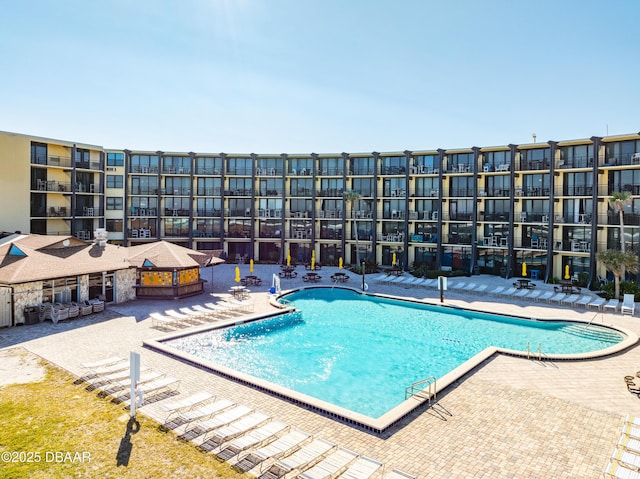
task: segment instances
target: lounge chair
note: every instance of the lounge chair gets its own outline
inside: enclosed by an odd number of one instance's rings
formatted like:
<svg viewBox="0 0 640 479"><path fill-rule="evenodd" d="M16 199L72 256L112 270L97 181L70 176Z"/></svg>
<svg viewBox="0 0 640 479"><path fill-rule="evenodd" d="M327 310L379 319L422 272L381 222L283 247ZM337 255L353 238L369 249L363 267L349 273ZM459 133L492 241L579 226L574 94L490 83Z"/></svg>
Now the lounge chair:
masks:
<svg viewBox="0 0 640 479"><path fill-rule="evenodd" d="M508 288L499 293L497 293L501 296L513 296L518 290L518 289L514 287L509 287L511 288Z"/></svg>
<svg viewBox="0 0 640 479"><path fill-rule="evenodd" d="M471 291L473 293L483 293L487 291L488 285L484 284L482 284L478 286Z"/></svg>
<svg viewBox="0 0 640 479"><path fill-rule="evenodd" d="M105 376L123 371L127 371L130 367L129 361L122 359L121 361L104 366L88 368L91 375L98 376Z"/></svg>
<svg viewBox="0 0 640 479"><path fill-rule="evenodd" d="M576 294L572 294L574 295L570 295L564 298L559 302L562 304L572 304L579 299L580 299L580 295Z"/></svg>
<svg viewBox="0 0 640 479"><path fill-rule="evenodd" d="M109 382L103 386L98 387L104 396L116 396L122 394L123 390L130 388L131 384L131 376L126 377L126 378ZM141 374L138 380L138 387L146 383L151 382L164 377L165 373L150 370Z"/></svg>
<svg viewBox="0 0 640 479"><path fill-rule="evenodd" d="M621 304L619 300L615 299L612 299L602 305L602 309L604 310L608 309L612 309L614 313L619 308L620 304Z"/></svg>
<svg viewBox="0 0 640 479"><path fill-rule="evenodd" d="M165 376L155 380L138 385L136 389L142 393L145 401L149 398L161 394L167 394L176 391L178 388L180 383L180 379L170 376ZM126 391L116 397L120 401L127 405L128 405L131 399L129 396L131 391Z"/></svg>
<svg viewBox="0 0 640 479"><path fill-rule="evenodd" d="M375 282L385 282L389 277L390 276L386 274L383 274L379 275L372 280Z"/></svg>
<svg viewBox="0 0 640 479"><path fill-rule="evenodd" d="M566 293L557 293L547 299L548 304L549 303L554 302L559 303L565 298L568 296Z"/></svg>
<svg viewBox="0 0 640 479"><path fill-rule="evenodd" d="M280 421L271 421L238 438L234 439L215 455L224 460L228 460L233 457L248 449L256 447L270 440L275 439L277 435L287 430L290 426Z"/></svg>
<svg viewBox="0 0 640 479"><path fill-rule="evenodd" d="M80 316L80 306L75 302L69 302L71 303L66 303L64 306L68 308L68 317L71 318L75 318Z"/></svg>
<svg viewBox="0 0 640 479"><path fill-rule="evenodd" d="M447 286L451 289L456 290L460 290L464 289L467 285L468 284L464 282L460 282L458 283L454 283L453 285Z"/></svg>
<svg viewBox="0 0 640 479"><path fill-rule="evenodd" d="M242 470L247 471L259 464L271 459L276 459L289 454L300 447L310 439L311 435L301 430L295 429L273 442L267 445L252 451L236 464Z"/></svg>
<svg viewBox="0 0 640 479"><path fill-rule="evenodd" d="M438 282L437 279L427 279L422 285L422 286L427 287L437 287Z"/></svg>
<svg viewBox="0 0 640 479"><path fill-rule="evenodd" d="M488 293L491 294L496 294L498 295L503 292L506 288L507 287L502 286L498 286L500 287L497 287Z"/></svg>
<svg viewBox="0 0 640 479"><path fill-rule="evenodd" d="M577 300L573 302L573 306L583 306L586 308L587 305L591 302L592 298L591 296L587 295L583 295L582 297Z"/></svg>
<svg viewBox="0 0 640 479"><path fill-rule="evenodd" d="M634 315L635 309L634 294L624 294L623 301L620 307L621 314L625 314Z"/></svg>
<svg viewBox="0 0 640 479"><path fill-rule="evenodd" d="M465 286L462 289L462 290L467 291L472 291L478 286L477 283L472 282L470 283L469 283Z"/></svg>
<svg viewBox="0 0 640 479"><path fill-rule="evenodd" d="M95 298L97 299L92 299L88 300L92 307L94 313L104 311L105 307L105 302L102 300Z"/></svg>
<svg viewBox="0 0 640 479"><path fill-rule="evenodd" d="M170 318L161 314L157 312L153 312L148 315L152 320L152 326L157 328L162 327L170 327L174 328L178 321L174 318Z"/></svg>
<svg viewBox="0 0 640 479"><path fill-rule="evenodd" d="M611 460L607 466L604 472L604 477L610 478L621 479L640 479L640 473L637 469L633 468L626 467L618 461Z"/></svg>
<svg viewBox="0 0 640 479"><path fill-rule="evenodd" d="M544 292L541 290L532 290L525 298L525 299L530 300L537 300Z"/></svg>
<svg viewBox="0 0 640 479"><path fill-rule="evenodd" d="M188 434L188 439L192 439L193 437L213 431L213 430L229 424L254 411L250 408L244 405L237 405L225 411L215 415L209 419L198 423L188 430L185 434L185 439Z"/></svg>
<svg viewBox="0 0 640 479"><path fill-rule="evenodd" d="M335 444L320 438L316 438L289 456L283 458L272 464L267 473L270 476L281 477L297 470L303 470L311 466L320 460L329 452L335 448Z"/></svg>
<svg viewBox="0 0 640 479"><path fill-rule="evenodd" d="M344 447L339 447L322 460L313 466L297 476L300 479L329 479L335 477L348 467L347 466L356 460L360 455Z"/></svg>
<svg viewBox="0 0 640 479"><path fill-rule="evenodd" d="M540 295L539 297L535 298L535 301L539 302L540 301L547 301L555 295L556 293L552 291L547 291Z"/></svg>
<svg viewBox="0 0 640 479"><path fill-rule="evenodd" d="M211 302L207 302L204 306L209 309L220 314L232 314L232 310L230 306L231 305L226 305L218 303L219 304L215 304Z"/></svg>
<svg viewBox="0 0 640 479"><path fill-rule="evenodd" d="M211 318L215 317L219 315L219 313L215 311L205 307L201 305L196 305L192 306L193 310L198 312L203 316L206 318Z"/></svg>
<svg viewBox="0 0 640 479"><path fill-rule="evenodd" d="M252 312L254 309L254 302L252 301L243 301L235 299L230 297L225 299L225 303L231 304L240 310L246 312Z"/></svg>
<svg viewBox="0 0 640 479"><path fill-rule="evenodd" d="M88 302L86 300L80 303L79 302L80 307L80 311L82 316L85 316L93 313L93 305Z"/></svg>
<svg viewBox="0 0 640 479"><path fill-rule="evenodd" d="M640 440L632 438L624 434L623 433L620 437L617 445L633 452L640 454Z"/></svg>
<svg viewBox="0 0 640 479"><path fill-rule="evenodd" d="M205 432L203 446L206 444L216 447L223 443L242 435L255 428L263 424L271 419L268 415L258 412L254 412L243 417L236 421L207 433Z"/></svg>
<svg viewBox="0 0 640 479"><path fill-rule="evenodd" d="M191 308L187 307L182 307L178 309L180 313L184 314L193 318L200 318L202 315L202 313Z"/></svg>
<svg viewBox="0 0 640 479"><path fill-rule="evenodd" d="M594 307L598 309L598 310L602 310L602 306L606 303L607 299L600 297L598 297L586 305L587 308Z"/></svg>
<svg viewBox="0 0 640 479"><path fill-rule="evenodd" d="M183 424L188 424L195 421L209 418L237 404L227 398L222 398L211 403L205 403L187 411L181 411L170 421L165 421L165 426L167 427L174 428Z"/></svg>
<svg viewBox="0 0 640 479"><path fill-rule="evenodd" d="M85 363L81 364L81 367L88 369L98 368L111 365L120 362L127 360L121 356L113 356L95 362L89 363Z"/></svg>
<svg viewBox="0 0 640 479"><path fill-rule="evenodd" d="M416 476L410 474L405 472L398 469L393 469L383 475L383 479L416 479Z"/></svg>
<svg viewBox="0 0 640 479"><path fill-rule="evenodd" d="M165 421L174 414L176 414L182 411L189 410L201 405L207 401L216 398L214 394L204 391L194 394L182 399L165 404L160 405L160 409L167 414Z"/></svg>
<svg viewBox="0 0 640 479"><path fill-rule="evenodd" d="M512 297L523 298L529 295L530 291L531 290L525 289L519 289L519 290L515 292L512 296Z"/></svg>
<svg viewBox="0 0 640 479"><path fill-rule="evenodd" d="M340 475L340 479L369 479L381 470L383 466L383 463L367 457L365 456L361 456Z"/></svg>
<svg viewBox="0 0 640 479"><path fill-rule="evenodd" d="M180 322L186 322L191 319L189 315L182 313L180 313L172 309L165 311L165 315L166 315Z"/></svg>
<svg viewBox="0 0 640 479"><path fill-rule="evenodd" d="M631 466L635 469L640 468L640 455L624 448L616 448L612 456L612 459L623 465Z"/></svg>

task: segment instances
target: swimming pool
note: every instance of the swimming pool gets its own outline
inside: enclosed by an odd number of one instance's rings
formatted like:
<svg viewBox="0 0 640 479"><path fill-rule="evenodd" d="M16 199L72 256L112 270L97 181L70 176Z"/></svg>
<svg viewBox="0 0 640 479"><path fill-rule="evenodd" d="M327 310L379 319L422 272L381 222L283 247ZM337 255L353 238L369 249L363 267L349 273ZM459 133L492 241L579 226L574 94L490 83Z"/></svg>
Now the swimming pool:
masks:
<svg viewBox="0 0 640 479"><path fill-rule="evenodd" d="M294 303L299 312L197 334L178 337L164 342L168 346L182 352L322 401L376 420L405 401L405 387L429 376L441 378L482 352L496 349L525 353L528 345L535 355L540 347L545 356L586 354L611 347L625 339L620 332L608 328L572 322L528 320L364 295L349 289L335 288L308 288L285 296Z"/></svg>

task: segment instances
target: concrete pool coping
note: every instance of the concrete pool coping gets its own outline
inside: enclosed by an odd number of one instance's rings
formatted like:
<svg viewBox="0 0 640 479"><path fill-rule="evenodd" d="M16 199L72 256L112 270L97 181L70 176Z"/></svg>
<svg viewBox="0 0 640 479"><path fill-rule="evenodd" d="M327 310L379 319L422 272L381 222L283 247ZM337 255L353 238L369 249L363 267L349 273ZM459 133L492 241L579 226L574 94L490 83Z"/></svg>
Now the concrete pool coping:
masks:
<svg viewBox="0 0 640 479"><path fill-rule="evenodd" d="M335 286L315 285L314 286L294 288L278 295L272 295L269 299L270 304L280 310L269 314L259 313L246 316L241 319L235 318L224 319L184 331L173 332L151 340L144 340L143 345L243 384L272 394L289 402L375 434L381 434L402 421L422 406L427 406L433 401L437 401L437 395L491 358L499 354L541 361L574 361L596 359L616 354L629 348L637 343L640 338L634 332L617 326L597 325L598 328L610 329L623 335L621 342L607 348L593 352L574 354L540 354L536 351L527 353L522 351L495 347L488 347L436 380L428 397L413 395L378 418L373 418L284 387L263 379L243 373L217 363L199 358L166 345L167 341L207 331L236 326L259 320L275 317L296 311L293 304L284 306L279 301L282 297L302 290L335 288ZM443 304L430 300L420 300L379 293L363 293L357 289L345 286L337 287L368 296L396 300L402 302L456 310L470 311L485 315L492 313L471 308ZM501 313L500 315L521 320L542 322L557 321L589 325L589 321L536 318Z"/></svg>

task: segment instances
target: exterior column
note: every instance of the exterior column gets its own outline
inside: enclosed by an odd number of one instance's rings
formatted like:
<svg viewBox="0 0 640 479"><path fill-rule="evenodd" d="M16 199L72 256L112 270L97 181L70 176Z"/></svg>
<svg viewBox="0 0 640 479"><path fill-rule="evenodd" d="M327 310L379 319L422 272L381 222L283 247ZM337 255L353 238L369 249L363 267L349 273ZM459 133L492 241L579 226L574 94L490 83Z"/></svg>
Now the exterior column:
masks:
<svg viewBox="0 0 640 479"><path fill-rule="evenodd" d="M403 237L403 246L405 258L403 269L408 271L409 257L409 221L410 181L411 178L410 173L410 164L412 151L406 150L404 152L406 161L405 166L406 173L405 180L405 196L404 219L404 229L405 233Z"/></svg>
<svg viewBox="0 0 640 479"><path fill-rule="evenodd" d="M590 261L589 276L587 286L588 288L594 283L597 278L597 262L596 255L598 247L598 177L599 155L599 151L601 147L601 137L592 136L591 139L593 143L593 152L594 156L593 161L593 181L592 196L591 200L592 204L591 225L591 237L592 239L590 251Z"/></svg>
<svg viewBox="0 0 640 479"><path fill-rule="evenodd" d="M198 185L194 185L195 163L195 152L189 152L188 154L190 158L190 183L189 206L189 217L188 226L189 230L188 235L188 242L189 248L193 249L193 235L194 213L194 188Z"/></svg>
<svg viewBox="0 0 640 479"><path fill-rule="evenodd" d="M472 223L471 250L470 272L472 275L476 267L477 257L477 238L478 216L478 165L480 149L479 147L472 147L474 155L473 178L474 183L473 198Z"/></svg>
<svg viewBox="0 0 640 479"><path fill-rule="evenodd" d="M128 220L130 208L128 204L130 196L129 191L130 173L131 151L127 149L123 150L125 155L124 162L124 197L123 201L124 205L123 234L123 246L129 246L128 232L129 232ZM158 196L160 191L158 187ZM105 208L106 206L106 199L105 201ZM159 212L159 205L158 207L158 214ZM106 209L104 211L106 215Z"/></svg>
<svg viewBox="0 0 640 479"><path fill-rule="evenodd" d="M250 216L251 222L250 235L250 239L252 251L250 258L252 260L255 256L255 250L252 249L255 248L255 225L256 219L255 215L256 207L255 209L256 195L256 166L259 154L251 153L252 162L251 179L252 177L251 188L251 197Z"/></svg>
<svg viewBox="0 0 640 479"><path fill-rule="evenodd" d="M511 191L510 196L509 223L509 232L507 244L507 255L508 259L505 274L505 278L509 278L513 276L513 264L515 260L514 255L514 235L515 195L515 158L517 151L517 145L510 144L510 191Z"/></svg>
<svg viewBox="0 0 640 479"><path fill-rule="evenodd" d="M162 215L162 182L163 159L164 151L157 151L156 154L158 157L158 201L157 199L158 207L158 214L156 217L156 240L160 241L161 237Z"/></svg>
<svg viewBox="0 0 640 479"><path fill-rule="evenodd" d="M545 277L545 282L547 282L554 276L555 264L554 245L553 236L555 225L555 182L556 184L555 167L556 164L555 159L557 148L557 141L546 141L550 148L550 181L549 210L548 232L549 236L547 244L547 265Z"/></svg>
<svg viewBox="0 0 640 479"><path fill-rule="evenodd" d="M341 248L343 261L346 261L345 255L346 249L346 223L347 219L346 208L346 198L344 194L342 196L342 230L343 232L341 240ZM343 159L343 163L345 175L346 175L348 165L349 161L349 154L345 152L342 152L341 155ZM313 180L315 185L315 167L317 155L316 154L312 154L314 157L314 176ZM346 178L344 185L346 190Z"/></svg>
<svg viewBox="0 0 640 479"><path fill-rule="evenodd" d="M381 260L378 262L377 251L378 223L377 219L378 205L378 176L380 168L379 167L379 160L380 152L371 152L374 159L374 174L373 203L375 206L372 212L372 223L374 227L373 241L372 242L373 262L381 264Z"/></svg>
<svg viewBox="0 0 640 479"><path fill-rule="evenodd" d="M228 256L228 248L226 244L225 237L225 211L226 209L225 192L226 164L226 159L227 155L224 153L220 153L221 163L221 188L220 193L221 201L220 224L220 238L219 238L221 247Z"/></svg>
<svg viewBox="0 0 640 479"><path fill-rule="evenodd" d="M443 257L442 246L442 228L443 206L443 195L444 197L443 182L444 159L445 149L436 149L439 155L438 164L439 162L438 171L438 206L437 235L436 268L441 270Z"/></svg>

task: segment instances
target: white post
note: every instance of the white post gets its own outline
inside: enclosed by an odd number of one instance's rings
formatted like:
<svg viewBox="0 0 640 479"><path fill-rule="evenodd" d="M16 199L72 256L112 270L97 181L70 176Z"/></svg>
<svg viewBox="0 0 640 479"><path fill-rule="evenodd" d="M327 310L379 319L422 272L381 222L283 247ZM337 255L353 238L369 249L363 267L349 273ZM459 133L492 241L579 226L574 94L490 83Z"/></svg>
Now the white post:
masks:
<svg viewBox="0 0 640 479"><path fill-rule="evenodd" d="M137 396L137 390L138 382L140 378L140 354L132 351L130 354L130 376L131 380L130 393L130 417L134 418L136 414L136 409L138 397Z"/></svg>
<svg viewBox="0 0 640 479"><path fill-rule="evenodd" d="M440 302L442 303L444 300L444 291L447 290L447 277L443 276L439 276L438 279L438 288L440 292Z"/></svg>

